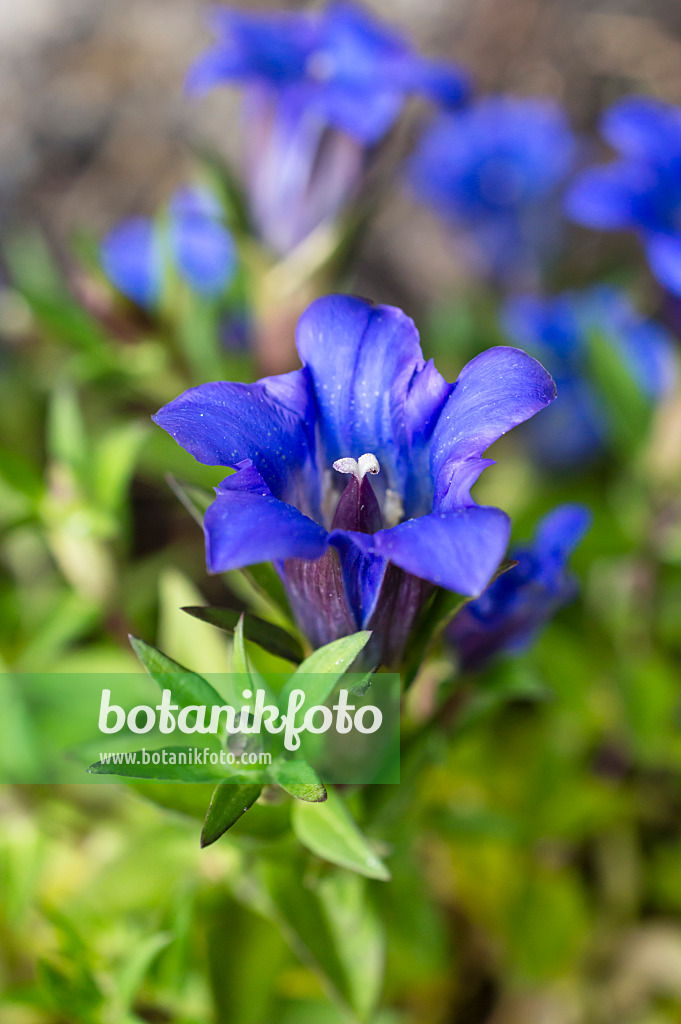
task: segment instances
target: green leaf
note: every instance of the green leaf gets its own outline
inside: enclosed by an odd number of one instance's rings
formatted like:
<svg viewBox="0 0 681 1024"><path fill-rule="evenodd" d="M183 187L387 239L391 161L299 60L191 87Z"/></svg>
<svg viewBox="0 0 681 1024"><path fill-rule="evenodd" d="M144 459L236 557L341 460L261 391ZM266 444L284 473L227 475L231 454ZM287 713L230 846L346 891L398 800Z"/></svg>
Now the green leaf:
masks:
<svg viewBox="0 0 681 1024"><path fill-rule="evenodd" d="M283 583L279 575L271 563L259 563L238 571L239 575L248 582L251 587L283 616L287 622L292 622L292 615Z"/></svg>
<svg viewBox="0 0 681 1024"><path fill-rule="evenodd" d="M321 803L306 803L295 801L292 810L292 823L294 831L301 843L318 856L330 862L354 871L366 877L386 881L390 880L390 873L361 832L343 802L333 790L329 790L327 802Z"/></svg>
<svg viewBox="0 0 681 1024"><path fill-rule="evenodd" d="M337 870L321 879L318 886L319 897L325 912L335 944L346 974L349 1000L360 1021L373 1020L372 1014L380 997L385 965L385 935L380 919L368 897L367 882L356 874Z"/></svg>
<svg viewBox="0 0 681 1024"><path fill-rule="evenodd" d="M282 711L287 707L290 694L294 689L304 689L308 705L323 705L334 689L338 681L349 668L366 645L371 635L371 631L360 631L350 636L341 638L318 649L303 662L290 678L279 695L279 707Z"/></svg>
<svg viewBox="0 0 681 1024"><path fill-rule="evenodd" d="M165 478L166 482L175 495L199 526L203 528L203 518L207 509L214 499L214 495L202 488L186 483L181 483L171 474L167 474Z"/></svg>
<svg viewBox="0 0 681 1024"><path fill-rule="evenodd" d="M71 386L64 384L55 388L51 396L47 434L47 441L50 454L56 460L70 467L82 481L87 465L89 448L86 429L75 393Z"/></svg>
<svg viewBox="0 0 681 1024"><path fill-rule="evenodd" d="M251 668L245 647L243 621L244 617L242 613L238 619L234 632L234 641L232 655L232 672L236 674L251 676Z"/></svg>
<svg viewBox="0 0 681 1024"><path fill-rule="evenodd" d="M324 802L327 798L327 792L315 770L305 760L286 760L278 757L269 768L269 775L273 782L279 786L292 796L300 800L310 802Z"/></svg>
<svg viewBox="0 0 681 1024"><path fill-rule="evenodd" d="M201 835L201 846L205 847L212 844L218 839L254 804L260 794L262 787L258 785L238 785L227 783L222 783L214 790L204 823Z"/></svg>
<svg viewBox="0 0 681 1024"><path fill-rule="evenodd" d="M299 642L281 627L248 613L243 614L243 631L244 637L274 655L297 664L303 659L304 653ZM192 606L181 608L184 612L231 634L235 632L241 613L237 610L223 607L203 606Z"/></svg>
<svg viewBox="0 0 681 1024"><path fill-rule="evenodd" d="M98 441L94 457L93 486L94 494L100 504L111 511L117 511L123 503L135 466L142 443L148 432L147 426L138 422L132 422L116 426Z"/></svg>
<svg viewBox="0 0 681 1024"><path fill-rule="evenodd" d="M173 941L173 935L167 932L159 932L144 939L140 942L135 943L131 952L117 973L116 982L118 990L118 998L122 1012L130 1012L134 1000L152 963L158 954Z"/></svg>
<svg viewBox="0 0 681 1024"><path fill-rule="evenodd" d="M223 706L225 702L218 692L201 676L188 670L139 638L129 636L131 646L144 667L161 688L170 690L173 698L181 707L195 705L211 707L216 706Z"/></svg>
<svg viewBox="0 0 681 1024"><path fill-rule="evenodd" d="M211 782L223 777L217 766L192 764L162 764L142 764L142 751L134 751L130 755L134 755L139 763L125 764L115 764L111 762L98 761L88 767L87 772L91 774L102 775L112 775L138 779L157 779L165 781L200 783ZM187 754L187 747L166 747L167 754Z"/></svg>

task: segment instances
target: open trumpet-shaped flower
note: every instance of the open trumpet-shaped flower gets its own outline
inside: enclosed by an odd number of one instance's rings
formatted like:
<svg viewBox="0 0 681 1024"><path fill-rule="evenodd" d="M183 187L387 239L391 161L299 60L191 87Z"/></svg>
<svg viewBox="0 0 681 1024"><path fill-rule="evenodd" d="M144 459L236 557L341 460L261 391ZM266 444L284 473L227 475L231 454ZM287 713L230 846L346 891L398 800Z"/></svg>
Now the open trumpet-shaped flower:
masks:
<svg viewBox="0 0 681 1024"><path fill-rule="evenodd" d="M509 537L509 519L500 509L476 506L469 491L489 462L482 454L497 438L550 403L555 396L554 382L538 362L517 349L502 347L490 349L469 362L453 386L422 355L416 326L399 310L343 295L316 300L300 318L296 340L303 368L248 385L223 382L194 387L160 410L154 420L201 462L236 469L220 486L205 518L208 569L214 573L272 560L281 574L300 625L316 646L363 627L375 630L376 656L388 663L397 663L415 618L433 584L472 596L483 591L503 557Z"/></svg>
<svg viewBox="0 0 681 1024"><path fill-rule="evenodd" d="M463 670L477 669L500 652L518 653L525 649L561 607L567 604L577 595L577 585L568 568L569 558L590 526L591 515L586 506L567 504L556 508L541 520L531 544L511 553L518 564L500 577L475 601L469 603L458 613L448 630L448 637L458 654Z"/></svg>
<svg viewBox="0 0 681 1024"><path fill-rule="evenodd" d="M649 97L630 97L614 104L604 115L601 127L604 138L619 154L619 159L604 165L588 169L577 179L566 197L567 211L578 223L597 229L635 231L643 241L650 266L656 277L674 294L681 295L681 109Z"/></svg>
<svg viewBox="0 0 681 1024"><path fill-rule="evenodd" d="M394 124L409 93L419 93L447 106L460 102L467 88L462 74L454 68L420 58L403 38L350 3L332 3L323 10L300 13L250 13L218 8L212 18L219 42L196 62L187 78L190 91L203 92L219 84L238 83L244 87L247 156L246 181L253 218L262 238L281 255L289 251L321 223L335 217L360 184L369 149L379 142Z"/></svg>

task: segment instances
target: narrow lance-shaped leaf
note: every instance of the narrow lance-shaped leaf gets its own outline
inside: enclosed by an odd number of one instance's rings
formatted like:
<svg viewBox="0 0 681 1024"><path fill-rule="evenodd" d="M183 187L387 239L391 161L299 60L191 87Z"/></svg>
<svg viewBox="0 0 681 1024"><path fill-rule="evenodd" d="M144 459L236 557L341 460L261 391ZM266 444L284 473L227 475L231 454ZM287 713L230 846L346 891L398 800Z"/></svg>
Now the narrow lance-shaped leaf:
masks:
<svg viewBox="0 0 681 1024"><path fill-rule="evenodd" d="M258 785L236 785L228 783L221 783L216 788L213 793L201 834L201 846L205 847L212 844L224 834L255 802L260 794L262 787Z"/></svg>
<svg viewBox="0 0 681 1024"><path fill-rule="evenodd" d="M276 697L261 674L254 669L248 656L244 636L244 616L241 615L234 632L234 641L232 655L232 670L234 674L245 676L249 679L252 692L259 689L264 691L265 703L276 705ZM234 702L238 704L238 695L234 693ZM231 688L235 690L235 680Z"/></svg>
<svg viewBox="0 0 681 1024"><path fill-rule="evenodd" d="M185 668L139 638L130 636L130 643L137 656L145 668L162 690L169 689L173 698L182 707L195 705L211 707L216 706L223 706L225 702L218 692L201 676Z"/></svg>
<svg viewBox="0 0 681 1024"><path fill-rule="evenodd" d="M179 482L172 474L167 474L165 478L168 485L175 495L199 526L203 527L203 517L207 508L214 501L214 496L208 491L193 485Z"/></svg>
<svg viewBox="0 0 681 1024"><path fill-rule="evenodd" d="M327 802L321 803L304 803L296 800L292 809L292 823L295 834L305 846L319 857L370 878L386 881L390 879L390 873L359 829L344 803L333 790L329 790Z"/></svg>
<svg viewBox="0 0 681 1024"><path fill-rule="evenodd" d="M371 631L361 631L347 637L343 637L320 648L304 661L293 674L282 690L279 697L279 706L282 711L286 709L290 693L295 689L305 690L308 705L323 705L333 691L338 681L349 668L366 645L371 635Z"/></svg>
<svg viewBox="0 0 681 1024"><path fill-rule="evenodd" d="M274 655L297 664L304 658L304 652L298 640L281 627L246 612L243 617L243 627L244 637ZM181 609L188 614L227 632L233 634L237 626L241 614L238 610L224 607L192 606Z"/></svg>
<svg viewBox="0 0 681 1024"><path fill-rule="evenodd" d="M93 764L87 769L88 773L100 775L113 775L136 779L154 779L168 781L204 783L214 781L222 776L217 766L202 764L177 763L180 756L188 757L188 747L165 747L166 755L174 756L176 763L143 763L143 751L136 751L120 757L129 757L132 763L114 763L110 761L99 761Z"/></svg>
<svg viewBox="0 0 681 1024"><path fill-rule="evenodd" d="M319 803L327 800L327 791L316 772L305 760L286 760L282 758L277 758L270 767L268 773L272 781L278 785L293 797L303 801Z"/></svg>

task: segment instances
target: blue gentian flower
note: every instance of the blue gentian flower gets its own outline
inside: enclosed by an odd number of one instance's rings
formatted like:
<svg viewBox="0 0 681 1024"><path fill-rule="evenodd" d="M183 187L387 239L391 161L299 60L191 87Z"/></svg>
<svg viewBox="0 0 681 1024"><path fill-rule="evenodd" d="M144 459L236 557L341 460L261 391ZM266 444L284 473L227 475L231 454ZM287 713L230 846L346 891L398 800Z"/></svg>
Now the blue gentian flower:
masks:
<svg viewBox="0 0 681 1024"><path fill-rule="evenodd" d="M248 158L246 181L255 223L263 239L279 253L287 253L321 223L334 218L359 186L369 150L392 128L409 94L417 92L445 105L458 105L467 89L462 73L451 67L419 58L404 39L350 3L332 3L323 10L303 13L251 13L217 9L212 20L219 39L216 46L198 60L187 78L190 91L201 92L223 83L239 83L245 89L245 121Z"/></svg>
<svg viewBox="0 0 681 1024"><path fill-rule="evenodd" d="M541 521L531 545L512 551L511 556L518 564L498 577L478 599L465 605L448 628L448 638L458 654L462 670L481 668L488 660L502 652L519 653L529 646L542 628L559 609L576 597L577 583L567 568L569 558L590 526L591 514L583 505L567 504L556 508Z"/></svg>
<svg viewBox="0 0 681 1024"><path fill-rule="evenodd" d="M172 260L177 272L195 292L208 296L217 296L224 292L235 272L236 254L233 239L223 222L221 209L214 197L204 190L186 187L177 191L170 201L165 228L147 217L135 217L122 222L107 235L102 244L101 257L105 273L121 292L143 307L152 308L158 303L163 286L165 259Z"/></svg>
<svg viewBox="0 0 681 1024"><path fill-rule="evenodd" d="M299 322L296 341L303 368L251 384L217 382L191 389L161 409L153 419L201 462L237 470L222 482L204 520L208 570L215 573L266 561L274 562L284 581L297 620L315 646L365 627L374 630L377 657L396 664L419 610L435 584L466 595L480 594L499 565L509 538L509 519L500 509L476 506L469 491L489 462L482 454L497 438L550 403L555 396L554 382L538 362L514 348L492 348L469 362L454 385L447 383L431 362L424 362L416 327L400 310L345 296L331 296L313 302Z"/></svg>
<svg viewBox="0 0 681 1024"><path fill-rule="evenodd" d="M566 196L567 211L577 222L593 228L609 230L623 229L636 232L642 240L653 274L673 293L681 296L681 109L648 97L630 97L615 104L604 114L601 129L606 140L619 154L619 160L583 172Z"/></svg>
<svg viewBox="0 0 681 1024"><path fill-rule="evenodd" d="M576 155L576 142L561 108L551 101L502 96L486 98L460 112L440 115L425 132L411 160L408 175L413 193L432 207L445 222L462 233L470 250L470 257L482 273L498 281L535 282L540 264L554 247L559 227L557 191L572 168Z"/></svg>
<svg viewBox="0 0 681 1024"><path fill-rule="evenodd" d="M610 432L608 415L591 371L590 349L591 339L596 336L610 343L641 393L652 402L673 387L677 375L675 349L672 338L664 329L638 312L623 291L609 286L596 286L580 292L566 292L554 297L519 296L507 301L503 313L503 323L510 339L528 350L545 363L552 373L558 387L558 400L542 419L541 430L529 431L537 453L543 461L560 466L576 465L599 454L606 448Z"/></svg>

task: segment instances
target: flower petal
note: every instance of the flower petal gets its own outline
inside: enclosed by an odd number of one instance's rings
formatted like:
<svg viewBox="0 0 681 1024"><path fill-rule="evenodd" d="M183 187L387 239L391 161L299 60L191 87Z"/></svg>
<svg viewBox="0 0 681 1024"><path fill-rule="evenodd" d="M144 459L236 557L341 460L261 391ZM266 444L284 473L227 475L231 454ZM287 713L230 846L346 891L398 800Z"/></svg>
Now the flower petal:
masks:
<svg viewBox="0 0 681 1024"><path fill-rule="evenodd" d="M319 299L309 307L298 322L297 343L301 359L309 370L319 415L322 443L328 465L343 457L358 458L369 451L377 456L382 470L375 482L377 492L389 488L401 496L408 516L430 508L432 493L426 448L443 402L452 388L432 365L424 361L415 324L397 308L371 305L368 301L348 296L335 295Z"/></svg>
<svg viewBox="0 0 681 1024"><path fill-rule="evenodd" d="M219 488L216 499L208 509L204 518L207 564L210 572L217 573L266 561L275 561L293 558L318 559L325 553L327 546L327 535L324 529L297 509L269 495L255 493L251 488L253 482L250 478L244 482L247 489L241 490L238 479L242 473L237 473Z"/></svg>
<svg viewBox="0 0 681 1024"><path fill-rule="evenodd" d="M681 295L681 236L665 235L654 235L646 240L646 250L649 263L654 274L663 285L676 295Z"/></svg>
<svg viewBox="0 0 681 1024"><path fill-rule="evenodd" d="M655 154L667 148L670 142L677 147L681 131L681 120L677 109L652 97L642 96L632 96L612 105L606 112L602 120L601 129L603 136L614 148L631 157L647 157L651 151Z"/></svg>
<svg viewBox="0 0 681 1024"><path fill-rule="evenodd" d="M179 269L192 287L199 293L207 295L218 295L224 291L233 276L236 258L234 242L229 232L218 220L202 214L183 212L175 212L170 225L172 243Z"/></svg>
<svg viewBox="0 0 681 1024"><path fill-rule="evenodd" d="M124 221L108 233L101 246L102 266L107 276L122 293L141 306L149 308L154 305L160 293L162 269L161 251L155 236L154 226L150 218L136 217Z"/></svg>
<svg viewBox="0 0 681 1024"><path fill-rule="evenodd" d="M508 347L496 347L481 353L464 367L440 416L433 435L431 454L431 465L435 488L434 507L437 512L461 505L461 474L468 474L469 460L478 460L488 447L510 429L528 419L555 399L556 389L553 380L540 363L520 350Z"/></svg>
<svg viewBox="0 0 681 1024"><path fill-rule="evenodd" d="M534 551L540 561L551 559L564 564L581 541L591 524L592 514L586 506L575 503L561 505L544 517L538 526L533 544Z"/></svg>
<svg viewBox="0 0 681 1024"><path fill-rule="evenodd" d="M226 382L210 383L188 390L160 410L153 419L196 459L205 464L235 467L246 459L250 459L276 497L289 498L315 514L314 476L310 443L310 398L305 371L295 371L277 377L265 378L251 385ZM297 492L306 485L313 489L307 494Z"/></svg>
<svg viewBox="0 0 681 1024"><path fill-rule="evenodd" d="M640 178L644 171L635 165L616 163L607 166L592 168L583 172L572 185L565 196L565 209L569 216L578 223L592 228L610 230L630 227L635 221L634 207L640 194L646 191Z"/></svg>
<svg viewBox="0 0 681 1024"><path fill-rule="evenodd" d="M410 520L390 529L375 534L372 539L373 550L407 572L462 595L476 596L486 587L505 554L510 534L510 520L500 509L473 506L443 513L437 513Z"/></svg>

